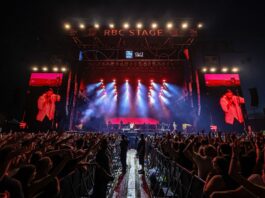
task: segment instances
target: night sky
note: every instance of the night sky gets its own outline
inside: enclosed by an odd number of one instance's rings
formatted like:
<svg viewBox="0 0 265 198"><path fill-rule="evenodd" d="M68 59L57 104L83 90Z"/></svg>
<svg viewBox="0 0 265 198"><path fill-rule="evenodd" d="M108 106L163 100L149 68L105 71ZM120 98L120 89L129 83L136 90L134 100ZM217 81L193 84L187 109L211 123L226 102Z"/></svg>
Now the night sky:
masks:
<svg viewBox="0 0 265 198"><path fill-rule="evenodd" d="M203 33L204 37L214 40L219 40L226 39L232 42L238 51L243 53L245 57L240 57L241 80L243 87L243 93L247 100L250 100L248 89L253 87L257 88L260 102L258 111L262 113L265 106L265 90L264 86L265 82L265 31L264 22L265 20L262 2L248 1L248 4L241 1L192 1L164 0L160 1L134 0L129 1L125 0L97 0L77 1L21 1L9 3L9 5L1 6L6 11L2 17L2 62L0 70L0 75L1 81L0 85L2 90L0 108L0 114L5 114L8 112L15 112L15 118L20 120L19 113L23 108L23 102L21 98L25 98L25 91L27 88L29 69L33 64L42 65L50 62L55 59L67 60L70 52L65 46L68 46L71 41L67 40L62 27L63 22L69 19L76 19L83 18L92 23L96 20L105 24L108 20L113 20L118 23L128 20L133 21L140 20L148 22L152 20L162 21L173 20L176 18L191 18L205 22L205 28ZM249 101L247 107L250 111Z"/></svg>

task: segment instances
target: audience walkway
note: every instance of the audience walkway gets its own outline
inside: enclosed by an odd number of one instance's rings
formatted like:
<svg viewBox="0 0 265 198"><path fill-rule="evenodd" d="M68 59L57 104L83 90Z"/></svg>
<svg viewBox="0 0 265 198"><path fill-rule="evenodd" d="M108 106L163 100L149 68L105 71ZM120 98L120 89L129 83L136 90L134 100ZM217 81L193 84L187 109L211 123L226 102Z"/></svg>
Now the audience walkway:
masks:
<svg viewBox="0 0 265 198"><path fill-rule="evenodd" d="M148 198L150 197L147 183L144 174L138 174L138 171L140 168L138 164L138 158L136 158L136 150L132 149L127 152L127 165L128 165L126 174L124 175L120 175L119 180L118 178L118 183L114 191L113 196L112 198L126 198L124 197L131 198Z"/></svg>

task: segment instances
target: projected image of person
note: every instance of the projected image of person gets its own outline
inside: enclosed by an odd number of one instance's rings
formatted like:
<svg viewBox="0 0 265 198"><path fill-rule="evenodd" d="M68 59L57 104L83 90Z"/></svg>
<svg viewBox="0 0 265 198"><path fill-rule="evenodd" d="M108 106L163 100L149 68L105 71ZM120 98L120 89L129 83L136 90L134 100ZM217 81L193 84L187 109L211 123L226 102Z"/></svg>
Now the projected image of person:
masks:
<svg viewBox="0 0 265 198"><path fill-rule="evenodd" d="M56 106L56 102L59 102L61 98L60 95L54 93L53 89L50 88L49 90L44 93L40 96L39 97L37 103L38 108L38 112L36 118L37 122L38 120L39 130L44 131L51 130L53 126L52 126L54 119Z"/></svg>
<svg viewBox="0 0 265 198"><path fill-rule="evenodd" d="M220 98L220 104L223 111L225 115L225 123L229 126L230 124L230 126L238 123L241 124L244 122L244 119L242 111L241 104L244 104L245 102L244 98L241 97L234 94L231 90L227 90L225 94Z"/></svg>

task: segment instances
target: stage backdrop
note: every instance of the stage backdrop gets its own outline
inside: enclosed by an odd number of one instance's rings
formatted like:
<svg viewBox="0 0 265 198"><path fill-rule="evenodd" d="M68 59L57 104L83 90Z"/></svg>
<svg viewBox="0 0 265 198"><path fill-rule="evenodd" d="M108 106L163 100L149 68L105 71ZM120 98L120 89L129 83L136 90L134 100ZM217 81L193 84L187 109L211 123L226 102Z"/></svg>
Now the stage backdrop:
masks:
<svg viewBox="0 0 265 198"><path fill-rule="evenodd" d="M185 89L185 69L186 65L185 61L177 61L171 60L167 61L155 60L121 60L115 61L111 60L109 61L94 61L88 62L82 66L79 92L76 107L75 126L80 126L80 124L89 125L89 129L97 130L105 125L110 120L115 120L125 118L129 118L145 120L149 125L148 121L154 119L158 122L173 123L174 120L178 123L190 123L190 105L187 101L187 92Z"/></svg>

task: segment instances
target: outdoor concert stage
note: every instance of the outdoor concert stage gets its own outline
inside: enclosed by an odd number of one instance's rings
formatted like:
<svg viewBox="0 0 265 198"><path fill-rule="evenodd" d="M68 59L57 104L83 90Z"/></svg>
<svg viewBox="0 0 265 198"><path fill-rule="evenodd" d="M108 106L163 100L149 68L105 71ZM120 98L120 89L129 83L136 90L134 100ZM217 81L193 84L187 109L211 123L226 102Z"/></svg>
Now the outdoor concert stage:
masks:
<svg viewBox="0 0 265 198"><path fill-rule="evenodd" d="M110 28L106 26L96 29L92 25L84 32L77 29L72 29L68 31L70 38L72 38L79 51L79 60L76 64L72 74L72 79L76 83L73 91L75 97L72 102L73 109L70 119L70 128L74 129L79 126L89 130L106 129L108 124L115 125L120 124L120 122L137 125L157 125L163 123L171 126L174 121L180 124L193 122L191 104L192 87L191 83L192 73L189 52L197 35L197 28L190 28L187 30L164 28L144 28L140 31L136 28Z"/></svg>
<svg viewBox="0 0 265 198"><path fill-rule="evenodd" d="M32 104L36 104L37 99L47 87L53 87L56 93L60 95L60 101L56 101L55 124L64 129L76 130L105 131L109 130L109 126L116 130L121 129L120 124L135 125L137 129L146 129L142 126L147 125L160 130L166 128L172 130L173 126L179 130L185 130L182 126L209 130L211 125L221 127L224 123L224 114L220 106L219 101L227 88L241 95L239 75L235 72L231 73L227 70L226 74L216 70L209 70L196 67L196 60L194 56L196 52L196 41L198 33L197 23L186 28L176 27L131 28L129 27L89 26L83 29L65 24L66 35L73 41L71 48L75 48L74 61L70 63L67 73L62 67L61 73L58 69L53 72L47 72L48 68L40 72L33 72L29 83L31 92L28 106L29 118L33 121L37 113L38 106L33 108Z"/></svg>

